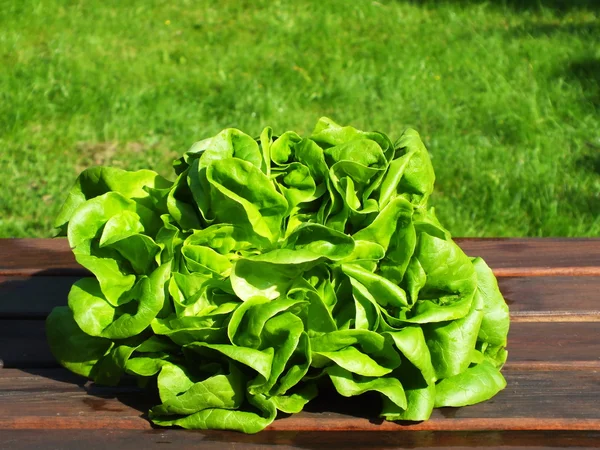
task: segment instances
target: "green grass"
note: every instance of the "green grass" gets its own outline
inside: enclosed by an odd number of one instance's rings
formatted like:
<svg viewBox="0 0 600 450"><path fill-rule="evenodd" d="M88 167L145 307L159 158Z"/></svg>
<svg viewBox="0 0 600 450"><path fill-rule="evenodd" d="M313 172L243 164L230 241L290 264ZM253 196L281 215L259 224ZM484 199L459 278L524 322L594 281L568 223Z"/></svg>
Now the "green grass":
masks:
<svg viewBox="0 0 600 450"><path fill-rule="evenodd" d="M267 124L279 132L289 129L308 134L317 118L325 114L338 122L399 135L407 125L418 129L430 151L437 176L434 204L442 222L457 236L600 236L600 10L593 2L441 1L435 2L339 0L118 1L0 0L0 237L50 237L52 220L78 172L91 164L108 164L129 169L148 167L167 175L171 160L194 142L227 127L237 127L255 135Z"/></svg>

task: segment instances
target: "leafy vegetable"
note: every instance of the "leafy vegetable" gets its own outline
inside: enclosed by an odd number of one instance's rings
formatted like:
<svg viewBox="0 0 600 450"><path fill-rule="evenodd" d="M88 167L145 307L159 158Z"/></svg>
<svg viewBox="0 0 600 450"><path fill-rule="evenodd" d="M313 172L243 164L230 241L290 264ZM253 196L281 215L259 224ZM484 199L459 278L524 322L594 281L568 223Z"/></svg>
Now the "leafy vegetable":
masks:
<svg viewBox="0 0 600 450"><path fill-rule="evenodd" d="M149 411L154 424L198 428L232 429L254 434L274 421L278 412L297 413L328 383L345 398L375 391L382 397L382 416L389 420L426 420L434 407L467 405L489 399L506 385L499 371L506 358L506 340L509 324L508 309L490 269L480 258L467 258L427 206L435 178L428 153L415 130L407 130L394 145L385 134L342 127L323 117L309 139L289 131L278 137L267 127L257 140L233 128L195 144L174 165L177 177L173 183L148 170L133 172L97 167L84 171L75 183L55 224L67 236L78 262L94 274L73 284L67 305L54 310L47 320L47 335L54 355L66 368L104 384L117 384L124 374L136 376L142 385L157 385L161 403Z"/></svg>

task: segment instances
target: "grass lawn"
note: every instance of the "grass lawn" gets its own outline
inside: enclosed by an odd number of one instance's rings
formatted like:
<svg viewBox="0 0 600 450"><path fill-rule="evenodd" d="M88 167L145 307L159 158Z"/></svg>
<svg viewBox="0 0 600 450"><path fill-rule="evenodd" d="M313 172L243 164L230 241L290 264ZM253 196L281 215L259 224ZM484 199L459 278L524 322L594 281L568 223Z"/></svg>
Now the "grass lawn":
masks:
<svg viewBox="0 0 600 450"><path fill-rule="evenodd" d="M430 151L437 176L433 203L442 222L457 236L600 236L600 1L466 1L266 0L140 1L101 0L0 0L0 237L49 237L54 216L79 171L92 164L107 164L129 169L152 168L164 174L170 173L170 161L196 141L227 127L236 127L256 136L266 124L280 132L289 129L308 134L319 116L326 115L340 123L381 130L397 137L407 125L418 129Z"/></svg>

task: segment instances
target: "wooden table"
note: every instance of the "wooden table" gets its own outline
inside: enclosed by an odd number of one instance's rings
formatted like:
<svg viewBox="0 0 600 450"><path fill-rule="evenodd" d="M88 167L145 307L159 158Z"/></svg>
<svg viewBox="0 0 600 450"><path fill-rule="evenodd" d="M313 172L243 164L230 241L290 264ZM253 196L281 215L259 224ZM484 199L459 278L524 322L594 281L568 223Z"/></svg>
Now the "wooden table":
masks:
<svg viewBox="0 0 600 450"><path fill-rule="evenodd" d="M200 432L171 429L153 429L144 414L153 401L147 394L132 386L109 388L97 386L58 367L49 351L45 338L44 319L53 306L65 304L70 284L87 273L75 263L65 240L0 240L0 358L5 366L0 371L0 449L51 448L67 449L124 448L248 448L279 445L283 448L360 448L502 446L506 448L537 446L558 447L562 446L587 447L600 446L600 239L458 239L466 254L483 256L499 278L501 289L510 307L512 320L509 338L509 358L504 371L509 386L491 401L469 407L436 409L430 421L411 425L383 422L367 415L368 406L357 403L333 404L321 412L307 412L277 420L267 431L250 436L232 432Z"/></svg>

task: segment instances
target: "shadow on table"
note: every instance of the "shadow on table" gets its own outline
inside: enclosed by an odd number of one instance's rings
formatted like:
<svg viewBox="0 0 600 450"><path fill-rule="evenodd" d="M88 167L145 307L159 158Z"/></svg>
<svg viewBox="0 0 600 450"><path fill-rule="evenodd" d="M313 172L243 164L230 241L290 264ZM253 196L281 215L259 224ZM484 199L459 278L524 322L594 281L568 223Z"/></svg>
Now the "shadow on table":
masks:
<svg viewBox="0 0 600 450"><path fill-rule="evenodd" d="M540 442L552 442L552 447L564 447L571 446L596 447L600 441L600 431L415 431L409 428L393 431L364 431L353 429L329 431L307 430L268 430L252 435L237 432L213 430L205 431L154 427L148 430L130 429L116 426L113 431L106 430L106 442L118 448L164 448L169 445L180 450L190 448L263 448L267 446L281 446L285 448L315 449L358 448L388 449L395 448L411 448L517 446L521 448L539 447ZM78 386L88 394L81 401L94 412L100 413L107 412L118 413L126 410L130 420L133 411L137 411L140 418L148 420L147 411L159 401L155 392L139 389L131 380L127 380L119 387L104 387L72 374L65 370L27 369L29 373ZM325 417L333 413L369 419L373 423L380 423L378 416L380 404L376 395L367 394L360 397L347 399L326 391L321 393L318 399L308 404L305 411L312 414L318 427L319 415ZM456 408L444 408L440 411L444 417L451 420ZM61 440L70 438L71 430L62 430L66 434L59 436ZM98 432L102 430L88 430L87 433ZM136 447L129 447L134 442Z"/></svg>
<svg viewBox="0 0 600 450"><path fill-rule="evenodd" d="M47 269L30 274L5 277L0 281L0 319L9 320L44 320L53 308L57 306L67 305L67 297L73 283L87 274L77 270L67 270Z"/></svg>

